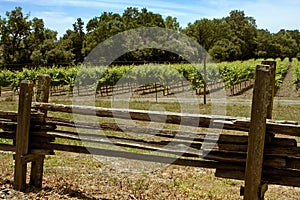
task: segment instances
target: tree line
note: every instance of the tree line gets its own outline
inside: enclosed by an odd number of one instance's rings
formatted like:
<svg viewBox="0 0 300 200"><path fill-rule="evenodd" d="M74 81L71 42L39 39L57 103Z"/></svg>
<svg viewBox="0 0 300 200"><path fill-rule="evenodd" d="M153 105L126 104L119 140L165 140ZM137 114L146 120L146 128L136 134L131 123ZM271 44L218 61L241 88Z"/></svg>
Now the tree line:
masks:
<svg viewBox="0 0 300 200"><path fill-rule="evenodd" d="M266 29L258 29L254 18L245 15L244 11L236 10L231 11L228 16L218 19L211 19L203 18L189 24L184 28L181 27L176 17L169 16L164 18L161 14L151 12L144 8L140 10L137 8L129 7L121 14L109 12L103 12L101 15L90 20L86 23L79 17L73 25L73 29L67 30L63 36L59 38L56 31L46 28L43 19L36 18L30 19L29 14L24 14L21 7L17 7L11 11L7 11L4 17L0 16L0 66L9 68L13 67L18 68L25 66L45 66L76 65L83 62L85 57L99 44L112 36L124 31L144 27L158 27L171 29L179 33L183 33L197 41L201 46L205 48L215 61L223 61L246 60L253 58L291 58L296 57L300 58L300 34L299 30L281 30L277 33L272 33ZM128 64L142 62L185 62L183 58L173 53L158 49L144 49L127 53L116 60L114 64Z"/></svg>

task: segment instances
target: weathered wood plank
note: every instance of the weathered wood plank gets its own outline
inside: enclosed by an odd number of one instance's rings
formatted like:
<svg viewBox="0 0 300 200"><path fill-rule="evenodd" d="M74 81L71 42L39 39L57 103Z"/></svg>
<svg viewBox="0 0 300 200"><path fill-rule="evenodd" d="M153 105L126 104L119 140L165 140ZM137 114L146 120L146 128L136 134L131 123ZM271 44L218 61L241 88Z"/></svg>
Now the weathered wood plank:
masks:
<svg viewBox="0 0 300 200"><path fill-rule="evenodd" d="M203 140L210 141L206 137L207 134L203 133L195 132L190 132L177 130L161 129L147 127L146 129L142 126L137 126L121 124L111 123L96 123L77 121L67 119L51 118L46 118L46 124L54 125L58 126L62 126L86 129L97 129L101 128L103 130L110 130L114 131L127 132L141 134L149 134L154 136L174 138L184 140L205 141ZM236 144L235 143L239 144L242 143L247 144L248 140L247 136L225 134L221 134L218 141L220 143Z"/></svg>
<svg viewBox="0 0 300 200"><path fill-rule="evenodd" d="M0 138L5 139L15 139L16 138L16 134L12 131L2 131L4 132L0 131Z"/></svg>
<svg viewBox="0 0 300 200"><path fill-rule="evenodd" d="M49 75L41 75L39 76L38 77L38 81L36 95L36 100L37 102L41 102L48 103L49 97L50 88L51 84L51 79Z"/></svg>
<svg viewBox="0 0 300 200"><path fill-rule="evenodd" d="M122 143L123 142L134 144L150 145L153 147L163 147L167 145L170 146L177 146L184 145L188 147L200 150L202 146L202 143L191 140L188 143L186 140L180 141L182 140L171 140L168 138L166 138L170 140L162 140L162 138L159 140L155 140L151 141L147 140L132 138L127 138L119 136L114 136L94 134L82 134L78 135L78 133L74 133L69 131L53 131L55 132L50 132L46 134L42 132L33 132L33 135L40 137L45 138L49 137L49 140L53 140L53 137L71 140L86 142L98 143L105 144L110 144L112 143L118 146L118 142ZM265 155L269 156L286 157L296 157L298 152L298 147L280 147L266 146ZM234 152L247 153L247 145L241 144L218 144L218 146L212 150L219 151Z"/></svg>
<svg viewBox="0 0 300 200"><path fill-rule="evenodd" d="M26 183L26 179L27 163L23 161L22 156L27 155L29 148L29 134L30 124L31 108L32 98L33 86L33 82L29 81L22 81L20 87L20 94L19 99L17 124L16 141L16 151L15 162L14 185L14 189L21 191L25 189Z"/></svg>
<svg viewBox="0 0 300 200"><path fill-rule="evenodd" d="M105 148L101 148L89 147L88 148L81 146L70 145L60 144L39 144L32 147L38 149L43 149L63 151L78 153L83 153L87 154L92 153L96 155L101 155L111 157L117 157L126 158L134 160L142 160L154 162L158 162L167 163L171 160L175 161L175 158L171 156L172 157L164 156L157 156L149 154L135 153L118 150L113 150ZM235 158L236 155L229 153L227 153L227 156L223 156L226 152L213 152L213 151L204 158L206 159L205 163L209 163L206 161L221 161L218 163L223 163L230 164L230 166L238 165L241 166L245 165L246 155L242 155ZM199 154L196 153L193 155L187 151L183 151L168 149L164 150L155 148L142 148L140 149L149 150L159 150L164 153L172 153L176 155L188 156L196 158L196 162L199 158ZM278 167L282 166L284 161L279 158L270 158L269 163L267 162L264 164L265 166ZM179 162L186 161L188 162L180 165L193 166L197 166L193 162L188 159L182 157L178 158ZM197 167L202 167L215 168L212 166L206 166L200 165ZM163 161L160 159L166 159ZM222 165L223 167L228 165Z"/></svg>
<svg viewBox="0 0 300 200"><path fill-rule="evenodd" d="M234 163L245 164L246 160L246 152L237 152L221 151L217 149L213 149L212 151L208 152L198 149L189 148L188 146L184 146L179 143L172 144L164 142L160 143L161 142L149 142L141 140L133 139L111 140L104 138L92 139L87 139L81 138L81 141L86 142L96 142L101 149L101 145L106 145L106 149L113 149L117 147L115 146L129 148L137 150L148 150L148 151L165 153L179 156L188 157L192 157L198 159L200 156L206 158L204 159L229 163ZM264 163L265 166L282 168L287 166L286 160L280 156L266 156L266 159ZM41 149L43 148L43 143L32 143L32 148L36 148ZM76 148L82 148L74 146L74 151L77 152ZM128 151L120 149L120 151L125 153ZM56 144L49 144L54 148ZM79 140L79 138L74 138L75 140ZM70 137L75 137L74 135ZM57 150L56 148L52 150ZM206 156L202 155L205 154Z"/></svg>
<svg viewBox="0 0 300 200"><path fill-rule="evenodd" d="M272 122L268 122L267 125L267 132L280 134L284 135L300 137L300 127L299 125L287 124L280 124Z"/></svg>
<svg viewBox="0 0 300 200"><path fill-rule="evenodd" d="M250 124L247 155L247 159L245 173L245 191L244 200L261 200L260 192L259 188L261 184L262 170L263 162L264 150L266 131L266 121L268 109L269 100L270 76L271 75L270 71L269 66L265 65L258 65L256 69L256 75L253 94L251 114L251 120Z"/></svg>
<svg viewBox="0 0 300 200"><path fill-rule="evenodd" d="M288 158L287 161L287 166L288 168L300 170L300 157L296 158Z"/></svg>
<svg viewBox="0 0 300 200"><path fill-rule="evenodd" d="M0 151L7 151L16 152L16 147L14 145L6 144L0 144Z"/></svg>
<svg viewBox="0 0 300 200"><path fill-rule="evenodd" d="M32 154L41 155L39 156L50 155L55 155L54 151L53 150L39 149L31 149L30 153Z"/></svg>
<svg viewBox="0 0 300 200"><path fill-rule="evenodd" d="M187 114L168 112L151 111L120 109L107 108L93 107L84 106L66 105L59 104L41 103L34 103L32 108L57 112L61 112L95 116L102 117L110 117L126 119L130 116L134 120L150 121L150 114L153 115L152 121L159 122L164 122L168 123L186 125L188 126L209 127L211 123L215 124L214 128L221 128L229 130L233 130L244 131L248 132L250 125L250 119L244 118L238 118L223 116L211 116L195 114ZM278 133L286 135L296 136L300 136L300 126L295 123L288 123L280 121L271 120L267 122L267 132L274 133Z"/></svg>
<svg viewBox="0 0 300 200"><path fill-rule="evenodd" d="M34 153L35 157L32 161L31 173L30 180L29 184L38 188L40 188L42 187L42 183L43 171L45 155L35 154Z"/></svg>
<svg viewBox="0 0 300 200"><path fill-rule="evenodd" d="M48 143L53 142L55 141L55 137L46 137L38 136L34 135L36 136L31 135L30 138L30 144L33 143Z"/></svg>
<svg viewBox="0 0 300 200"><path fill-rule="evenodd" d="M43 169L45 156L43 155L39 155L37 154L36 158L32 161L31 166L30 185L32 185L38 188L41 188L42 186ZM43 102L48 103L50 89L51 83L51 79L49 75L40 75L38 78L38 83L37 87L36 100L38 102ZM36 140L42 143L48 143L54 140L51 138L36 138L30 141L35 143L35 139ZM44 117L48 114L46 110L41 110L44 114L43 116L38 118L39 120L44 121ZM56 127L48 127L46 128L42 126L40 129L46 131L50 128L50 129L54 129ZM34 126L33 124L33 128L36 128L35 124Z"/></svg>
<svg viewBox="0 0 300 200"><path fill-rule="evenodd" d="M273 139L270 144L271 145L274 147L297 147L297 143L296 139L284 138L275 138L277 137L273 138Z"/></svg>
<svg viewBox="0 0 300 200"><path fill-rule="evenodd" d="M263 181L269 184L283 185L286 186L300 187L300 176L299 171L292 170L274 169L264 169L263 172L262 181ZM232 169L228 169L228 168L225 169L217 168L215 175L216 177L233 179L240 180L244 180L245 174L244 170L241 170L240 167L233 167Z"/></svg>
<svg viewBox="0 0 300 200"><path fill-rule="evenodd" d="M245 171L243 167L242 169L239 167L235 167L231 169L216 168L215 175L216 177L223 178L233 179L240 180L244 180L245 176Z"/></svg>
<svg viewBox="0 0 300 200"><path fill-rule="evenodd" d="M14 120L12 121L17 121L17 112L11 111L4 111L0 110L0 118Z"/></svg>
<svg viewBox="0 0 300 200"><path fill-rule="evenodd" d="M182 131L165 129L159 129L147 127L146 130L144 127L112 123L96 123L77 121L72 120L68 119L54 118L46 118L46 123L51 125L62 126L86 129L97 129L117 131L134 133L141 134L150 134L153 136L165 137L170 138L174 138L182 140L192 140L201 142L205 140L206 135L205 133L193 132ZM239 145L248 143L248 136L242 135L220 134L218 141L219 144L239 144ZM274 138L269 142L272 146L281 147L279 146L286 147L296 147L298 142L294 139L282 138ZM77 132L68 132L73 134L77 135ZM59 129L54 131L59 132ZM93 134L90 135L93 136Z"/></svg>
<svg viewBox="0 0 300 200"><path fill-rule="evenodd" d="M262 61L262 65L268 65L269 67L270 72L268 94L268 103L269 101L267 108L267 119L272 119L273 107L274 98L275 94L275 87L276 69L276 61L267 60L263 60L265 61Z"/></svg>
<svg viewBox="0 0 300 200"><path fill-rule="evenodd" d="M97 129L101 128L103 130L111 130L115 131L128 132L142 134L149 134L153 135L158 136L173 138L184 140L189 140L194 139L194 141L202 141L206 138L206 134L197 132L192 132L164 129L159 129L147 127L147 129L144 128L146 127L127 125L123 124L109 123L94 123L78 121L71 120L67 119L55 118L46 118L46 123L49 124L59 126L73 127L87 129ZM247 144L248 140L247 136L235 135L226 134L222 134L219 138L219 143L238 144Z"/></svg>
<svg viewBox="0 0 300 200"><path fill-rule="evenodd" d="M29 154L25 155L21 157L24 163L32 162L33 161L38 158L39 158L40 155L34 154Z"/></svg>
<svg viewBox="0 0 300 200"><path fill-rule="evenodd" d="M12 122L4 120L0 120L0 128L6 131L11 130L16 130L17 124L16 122Z"/></svg>
<svg viewBox="0 0 300 200"><path fill-rule="evenodd" d="M101 155L111 157L120 157L124 158L133 159L152 162L157 162L162 163L179 165L188 166L200 167L209 168L226 167L231 168L232 166L231 164L212 161L202 160L194 160L179 158L176 161L174 158L170 157L154 155L148 155L130 152L125 152L121 151L96 148L91 147L88 149L85 147L72 145L56 144L40 144L39 147L40 148L52 150L64 151L78 153L82 153L89 154L91 153L95 155Z"/></svg>

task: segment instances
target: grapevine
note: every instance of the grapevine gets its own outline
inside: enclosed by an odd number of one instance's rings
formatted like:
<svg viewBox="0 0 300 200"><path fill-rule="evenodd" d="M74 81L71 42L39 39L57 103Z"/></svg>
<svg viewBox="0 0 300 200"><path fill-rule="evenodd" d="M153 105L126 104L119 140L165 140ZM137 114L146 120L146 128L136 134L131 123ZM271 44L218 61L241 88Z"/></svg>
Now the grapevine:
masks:
<svg viewBox="0 0 300 200"><path fill-rule="evenodd" d="M51 85L54 87L62 87L66 86L70 92L73 91L74 87L84 87L96 84L98 92L102 88L111 88L114 86L121 80L129 85L133 84L142 85L146 83L145 80L153 80L152 87L155 85L160 85L167 89L174 84L179 82L188 81L190 85L194 90L198 91L206 85L212 85L224 82L226 88L231 88L238 84L254 79L256 66L261 63L262 59L243 61L225 62L214 64L208 63L206 67L206 84L204 82L204 68L203 64L199 64L195 65L191 64L181 64L157 65L151 64L139 66L119 66L103 68L97 67L84 68L79 66L69 67L55 67L49 68L27 69L25 68L21 71L14 71L4 70L0 71L0 86L5 87L11 86L16 91L20 84L21 80L31 80L36 83L38 75L43 74L48 74L52 80ZM276 81L276 86L280 87L282 80L290 65L288 59L281 61L277 58ZM300 71L299 62L295 59L293 60L294 72L294 82L298 90L300 87Z"/></svg>

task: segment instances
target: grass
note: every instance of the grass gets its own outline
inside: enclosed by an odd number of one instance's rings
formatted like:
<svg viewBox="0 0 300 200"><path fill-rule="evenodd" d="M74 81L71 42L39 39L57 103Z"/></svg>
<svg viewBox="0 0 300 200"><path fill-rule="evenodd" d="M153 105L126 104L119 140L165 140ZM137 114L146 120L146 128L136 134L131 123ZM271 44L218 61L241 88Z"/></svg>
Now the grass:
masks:
<svg viewBox="0 0 300 200"><path fill-rule="evenodd" d="M299 123L300 125L300 105L288 105L280 104L276 104L274 105L273 114L273 118L279 120L286 120L295 121Z"/></svg>
<svg viewBox="0 0 300 200"><path fill-rule="evenodd" d="M284 105L286 104L275 103L273 107L273 119L278 120L285 120L296 121L300 124L300 105ZM179 103L167 103L163 102L159 103L149 102L145 102L133 101L127 106L125 102L120 105L124 105L131 109L146 110L152 109L153 110L159 110L163 108L164 110L172 112L182 112L182 109ZM246 103L245 104L237 103L239 104L230 103L226 105L226 116L243 117L250 117L251 113L251 105ZM16 101L1 101L0 106L0 110L17 111L18 106ZM210 115L212 112L212 104L199 104L199 114L205 114ZM95 106L109 108L113 105L111 101L101 101L99 100L95 102ZM72 116L66 113L56 113L52 112L53 115L57 117L66 117L70 118ZM53 103L71 105L73 101L65 101L59 100L61 101L53 101ZM223 105L216 108L223 109Z"/></svg>
<svg viewBox="0 0 300 200"><path fill-rule="evenodd" d="M0 110L11 111L17 111L18 106L18 102L16 101L1 101L0 104Z"/></svg>

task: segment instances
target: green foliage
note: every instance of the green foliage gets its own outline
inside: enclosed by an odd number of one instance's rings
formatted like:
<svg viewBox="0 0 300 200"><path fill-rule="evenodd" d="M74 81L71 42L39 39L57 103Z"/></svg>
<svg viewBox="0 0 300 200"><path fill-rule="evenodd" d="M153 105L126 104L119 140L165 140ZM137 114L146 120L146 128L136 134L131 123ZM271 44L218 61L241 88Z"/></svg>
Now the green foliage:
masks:
<svg viewBox="0 0 300 200"><path fill-rule="evenodd" d="M35 66L45 65L52 66L50 65L72 64L74 55L69 47L64 40L57 41L57 32L45 28L43 20L35 17L31 21L28 14L24 16L21 7L17 7L13 10L6 13L6 18L0 18L0 62L1 66L8 67L14 66L18 68L24 67L24 63Z"/></svg>
<svg viewBox="0 0 300 200"><path fill-rule="evenodd" d="M227 35L227 39L228 39L239 47L241 51L241 53L237 59L241 60L245 60L250 59L255 57L255 53L257 42L256 43L257 32L257 28L255 18L251 17L245 15L244 11L236 10L232 10L234 11L231 11L229 16L225 18L225 22L229 24L229 34Z"/></svg>
<svg viewBox="0 0 300 200"><path fill-rule="evenodd" d="M14 73L12 71L6 70L2 70L0 74L0 86L5 87L12 85Z"/></svg>
<svg viewBox="0 0 300 200"><path fill-rule="evenodd" d="M239 11L235 10L235 11L230 12L230 16L220 19L216 19L210 20L205 18L200 20L196 20L192 25L191 22L183 32L194 39L207 50L214 59L218 61L246 60L255 57L256 41L256 25L255 20L251 17L247 17L243 11Z"/></svg>
<svg viewBox="0 0 300 200"><path fill-rule="evenodd" d="M254 78L255 74L256 65L261 63L261 59L256 60L252 59L251 60L245 61L224 62L218 64L220 71L220 73L225 83L225 87L229 88L228 87L245 81L250 80Z"/></svg>
<svg viewBox="0 0 300 200"><path fill-rule="evenodd" d="M0 16L0 67L5 67L10 68L14 66L19 69L27 65L36 67L41 66L65 66L76 65L82 63L87 55L99 44L111 37L121 32L143 27L160 27L174 30L176 32L185 34L197 41L203 48L207 50L216 61L248 60L252 58L270 58L274 59L279 58L283 59L286 58L300 57L300 32L297 30L281 30L277 33L271 33L267 30L258 30L255 19L246 15L244 11L236 10L231 11L228 16L218 19L207 19L205 18L197 20L193 23L189 23L185 29L181 28L175 17L169 16L163 18L161 14L151 12L145 8L141 9L130 7L125 10L122 14L107 12L103 12L100 16L95 17L87 22L86 26L82 19L78 18L74 24L72 30L67 30L65 34L59 40L57 37L57 32L47 29L44 25L43 19L35 18L31 19L29 14L24 15L21 7L17 7L13 10L6 13L5 17ZM144 49L130 52L123 55L116 60L114 64L149 63L153 62L164 63L169 62L181 63L185 58L166 51L160 45L155 49ZM167 39L163 36L164 44L179 50L189 47L188 41L182 41L180 45L176 43L176 37ZM129 35L122 39L125 46L136 40L144 42L151 38L146 36L150 34L145 34L139 38L134 35ZM204 55L197 55L198 60Z"/></svg>
<svg viewBox="0 0 300 200"><path fill-rule="evenodd" d="M275 87L279 88L282 85L284 77L286 74L289 68L290 64L289 59L287 58L285 58L282 62L281 59L276 59L277 64L276 69L275 83Z"/></svg>
<svg viewBox="0 0 300 200"><path fill-rule="evenodd" d="M227 39L224 39L217 41L214 45L209 51L209 53L215 60L220 61L231 61L235 60L240 57L240 56L242 53L240 47Z"/></svg>
<svg viewBox="0 0 300 200"><path fill-rule="evenodd" d="M0 43L3 50L2 53L3 53L2 57L1 55L2 63L15 63L19 61L19 62L24 60L26 55L24 54L25 52L20 50L25 48L26 45L23 38L29 35L30 33L30 29L31 23L32 22L28 21L29 15L24 16L22 12L22 8L20 7L15 8L17 9L10 11L12 12L6 12L6 16L7 18L0 19L0 35L1 43Z"/></svg>
<svg viewBox="0 0 300 200"><path fill-rule="evenodd" d="M275 33L276 44L279 45L279 49L280 53L278 56L279 57L283 60L285 58L291 58L296 57L296 56L299 51L299 44L296 42L299 40L300 36L299 32L298 34L298 38L294 39L289 31L284 30L280 30L276 35Z"/></svg>
<svg viewBox="0 0 300 200"><path fill-rule="evenodd" d="M297 59L293 59L292 63L293 69L293 83L295 84L297 92L300 88L300 63Z"/></svg>
<svg viewBox="0 0 300 200"><path fill-rule="evenodd" d="M191 86L195 91L203 88L205 84L204 79L204 65L202 64L195 65L189 64L180 64L160 65L148 64L146 65L134 66L96 67L82 68L84 67L62 67L42 68L29 70L24 68L22 71L17 71L13 72L8 70L2 70L0 73L0 86L12 86L14 90L17 90L20 84L21 80L31 80L35 83L39 74L48 74L51 78L52 82L51 83L52 86L68 86L69 90L72 91L74 87L97 86L97 89L108 86L109 87L121 84L135 83L139 85L144 85L158 83L166 87L173 85L182 81L188 81ZM216 64L212 63L208 63L206 67L206 76L207 84L215 84L220 82L224 82L226 88L249 80L254 79L256 66L261 63L262 59L249 59L251 60L243 61L223 62ZM282 61L279 59L276 60L277 64L276 75L276 87L280 87L284 76L286 74L290 64L289 59L287 58ZM294 67L294 82L299 90L300 86L300 64L295 58L292 64Z"/></svg>

